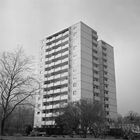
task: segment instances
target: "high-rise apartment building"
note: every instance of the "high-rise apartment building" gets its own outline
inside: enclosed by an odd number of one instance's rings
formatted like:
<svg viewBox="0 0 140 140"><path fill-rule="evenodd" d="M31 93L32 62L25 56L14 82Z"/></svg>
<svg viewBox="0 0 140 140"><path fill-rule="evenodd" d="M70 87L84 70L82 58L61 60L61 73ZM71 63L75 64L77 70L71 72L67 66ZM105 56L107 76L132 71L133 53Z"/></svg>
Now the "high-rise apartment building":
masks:
<svg viewBox="0 0 140 140"><path fill-rule="evenodd" d="M68 102L74 101L78 101L81 99L89 99L95 101L100 101L103 105L107 118L115 118L117 115L116 92L115 76L114 61L114 56L113 47L103 41L98 41L98 37L97 32L88 26L81 22L80 22L72 26L43 39L41 44L40 51L40 66L39 68L41 84L42 84L42 89L36 97L36 105L34 123L34 127L42 127L48 125L54 125L55 121L55 117L58 116L62 109L62 108L66 106Z"/></svg>

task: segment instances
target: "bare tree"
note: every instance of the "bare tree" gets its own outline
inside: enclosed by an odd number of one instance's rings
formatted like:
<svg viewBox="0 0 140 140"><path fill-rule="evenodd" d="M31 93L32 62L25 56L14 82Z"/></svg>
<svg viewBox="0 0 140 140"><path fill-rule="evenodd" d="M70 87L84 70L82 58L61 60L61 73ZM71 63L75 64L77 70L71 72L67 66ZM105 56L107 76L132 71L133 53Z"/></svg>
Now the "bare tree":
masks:
<svg viewBox="0 0 140 140"><path fill-rule="evenodd" d="M69 134L71 134L74 132L78 134L79 132L81 135L81 136L85 137L87 136L87 132L90 132L95 135L94 136L98 133L95 134L95 130L98 129L100 132L101 134L101 130L104 126L105 119L102 108L101 104L97 102L93 103L93 101L85 99L75 103L69 103L67 107L63 109L63 114L62 114L56 118L55 123L56 121L56 124L60 129L61 130ZM98 134L99 136L99 131ZM100 127L100 131L99 129ZM62 131L61 133L63 133Z"/></svg>
<svg viewBox="0 0 140 140"><path fill-rule="evenodd" d="M103 112L101 103L97 102L94 102L90 100L81 100L80 105L79 103L80 113L81 111L80 116L80 122L81 130L83 134L83 137L86 137L87 136L87 132L89 131L93 134L95 135L93 136L98 136L95 133L96 129L103 128L103 125L105 121L104 112ZM101 133L101 130L100 131Z"/></svg>
<svg viewBox="0 0 140 140"><path fill-rule="evenodd" d="M124 117L124 121L127 123L135 123L133 124L137 123L135 124L139 123L137 122L137 118L139 117L139 114L133 111L129 111L127 115Z"/></svg>
<svg viewBox="0 0 140 140"><path fill-rule="evenodd" d="M60 115L55 119L55 124L56 122L57 127L59 127L61 132L59 133L66 133L72 136L73 130L75 133L78 129L80 121L80 111L78 107L78 103L70 103L63 109L63 113Z"/></svg>
<svg viewBox="0 0 140 140"><path fill-rule="evenodd" d="M27 57L22 49L21 48L13 52L4 52L0 57L0 96L1 120L1 127L0 125L1 131L1 135L5 134L4 133L4 129L5 123L6 120L15 109L17 106L27 104L29 103L29 97L30 97L36 93L39 89L39 83L37 79L34 76L32 72L33 72L32 65L33 64L30 57Z"/></svg>

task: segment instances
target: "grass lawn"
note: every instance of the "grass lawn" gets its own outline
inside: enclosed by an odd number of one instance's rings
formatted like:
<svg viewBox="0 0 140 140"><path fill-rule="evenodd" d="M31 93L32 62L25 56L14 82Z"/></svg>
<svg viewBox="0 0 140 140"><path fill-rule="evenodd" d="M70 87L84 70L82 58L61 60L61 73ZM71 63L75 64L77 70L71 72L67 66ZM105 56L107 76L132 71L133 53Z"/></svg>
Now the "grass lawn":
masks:
<svg viewBox="0 0 140 140"><path fill-rule="evenodd" d="M3 138L2 136L2 140L85 140L83 139L90 140L103 140L105 139L97 138L98 139L94 138L70 138L56 137L24 137L16 136L18 137L12 136L4 136ZM104 140L116 140L115 138L107 138ZM118 140L122 140L123 139L118 139ZM1 137L0 135L0 140L1 140Z"/></svg>

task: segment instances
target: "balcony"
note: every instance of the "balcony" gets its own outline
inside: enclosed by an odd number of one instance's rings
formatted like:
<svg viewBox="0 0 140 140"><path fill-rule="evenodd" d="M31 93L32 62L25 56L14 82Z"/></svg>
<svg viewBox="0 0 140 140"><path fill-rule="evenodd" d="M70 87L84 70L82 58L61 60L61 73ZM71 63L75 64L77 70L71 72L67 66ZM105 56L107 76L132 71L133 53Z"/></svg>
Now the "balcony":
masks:
<svg viewBox="0 0 140 140"><path fill-rule="evenodd" d="M68 69L68 65L66 65L61 68L63 69Z"/></svg>
<svg viewBox="0 0 140 140"><path fill-rule="evenodd" d="M68 87L64 87L66 88L61 88L61 92L63 92L68 91Z"/></svg>
<svg viewBox="0 0 140 140"><path fill-rule="evenodd" d="M49 59L49 61L52 61L54 58L54 56L51 56Z"/></svg>
<svg viewBox="0 0 140 140"><path fill-rule="evenodd" d="M46 42L47 43L50 41L47 39Z"/></svg>
<svg viewBox="0 0 140 140"><path fill-rule="evenodd" d="M50 76L50 80L54 79L54 77L52 76Z"/></svg>
<svg viewBox="0 0 140 140"><path fill-rule="evenodd" d="M68 54L70 52L66 51L62 53L63 56Z"/></svg>
<svg viewBox="0 0 140 140"><path fill-rule="evenodd" d="M65 80L61 81L61 84L65 84L68 83L68 80Z"/></svg>
<svg viewBox="0 0 140 140"><path fill-rule="evenodd" d="M63 108L67 106L68 104L69 103L64 103L59 106L62 108Z"/></svg>
<svg viewBox="0 0 140 140"><path fill-rule="evenodd" d="M59 93L60 91L60 89L56 89L55 91L54 89L54 93Z"/></svg>
<svg viewBox="0 0 140 140"><path fill-rule="evenodd" d="M60 100L61 97L59 96L55 96L57 97L54 97L53 101L57 101Z"/></svg>
<svg viewBox="0 0 140 140"><path fill-rule="evenodd" d="M63 42L69 41L69 38L68 37L64 39Z"/></svg>
<svg viewBox="0 0 140 140"><path fill-rule="evenodd" d="M42 110L46 110L47 108L44 104L42 107Z"/></svg>
<svg viewBox="0 0 140 140"><path fill-rule="evenodd" d="M50 53L47 51L46 54L47 55Z"/></svg>
<svg viewBox="0 0 140 140"><path fill-rule="evenodd" d="M44 88L48 87L47 86L46 84L41 86Z"/></svg>
<svg viewBox="0 0 140 140"><path fill-rule="evenodd" d="M56 82L55 81L54 86L60 85L61 84L59 80L58 82Z"/></svg>
<svg viewBox="0 0 140 140"><path fill-rule="evenodd" d="M57 104L53 105L53 108L59 108L60 106L60 104Z"/></svg>
<svg viewBox="0 0 140 140"><path fill-rule="evenodd" d="M64 72L66 73L61 74L61 78L62 77L68 76L68 72Z"/></svg>
<svg viewBox="0 0 140 140"><path fill-rule="evenodd" d="M59 68L55 68L55 71L57 71L61 70L61 67L57 67Z"/></svg>
<svg viewBox="0 0 140 140"><path fill-rule="evenodd" d="M45 121L45 125L54 125L55 123L55 121Z"/></svg>
<svg viewBox="0 0 140 140"><path fill-rule="evenodd" d="M68 61L68 58L66 58L62 60L62 64L64 62L66 62Z"/></svg>
<svg viewBox="0 0 140 140"><path fill-rule="evenodd" d="M51 97L47 99L47 102L53 101L53 97L52 99Z"/></svg>
<svg viewBox="0 0 140 140"><path fill-rule="evenodd" d="M54 79L60 78L60 74L59 74L55 76L54 75Z"/></svg>
<svg viewBox="0 0 140 140"><path fill-rule="evenodd" d="M63 37L64 36L69 34L69 31L65 31L67 32L63 33Z"/></svg>
<svg viewBox="0 0 140 140"><path fill-rule="evenodd" d="M52 94L53 92L53 90L51 90L46 93L48 94Z"/></svg>
<svg viewBox="0 0 140 140"><path fill-rule="evenodd" d="M62 34L60 34L56 36L55 39L57 39L61 38Z"/></svg>
<svg viewBox="0 0 140 140"><path fill-rule="evenodd" d="M44 81L48 80L49 81L50 79L51 81L53 76L50 77L44 79L46 80Z"/></svg>
<svg viewBox="0 0 140 140"><path fill-rule="evenodd" d="M56 117L61 113L57 112L52 114L54 115L52 116Z"/></svg>
<svg viewBox="0 0 140 140"><path fill-rule="evenodd" d="M53 85L53 83L49 84L48 83L48 87L52 87Z"/></svg>
<svg viewBox="0 0 140 140"><path fill-rule="evenodd" d="M46 109L52 109L54 107L52 105L48 105L47 107L46 105Z"/></svg>
<svg viewBox="0 0 140 140"><path fill-rule="evenodd" d="M53 48L49 53L50 55L56 51L54 50Z"/></svg>
<svg viewBox="0 0 140 140"><path fill-rule="evenodd" d="M47 72L50 73L54 72L54 70L52 69Z"/></svg>
<svg viewBox="0 0 140 140"><path fill-rule="evenodd" d="M68 95L63 95L65 96L61 96L61 100L68 99Z"/></svg>
<svg viewBox="0 0 140 140"><path fill-rule="evenodd" d="M45 98L43 98L43 102L46 102L48 100Z"/></svg>
<svg viewBox="0 0 140 140"><path fill-rule="evenodd" d="M58 54L54 57L57 58L61 56L61 54Z"/></svg>
<svg viewBox="0 0 140 140"><path fill-rule="evenodd" d="M49 63L49 67L50 67L54 66L54 62L53 61L50 65Z"/></svg>
<svg viewBox="0 0 140 140"><path fill-rule="evenodd" d="M52 115L52 113L42 113L42 117L51 117Z"/></svg>
<svg viewBox="0 0 140 140"><path fill-rule="evenodd" d="M68 48L69 47L67 43L66 45L63 46L62 49Z"/></svg>
<svg viewBox="0 0 140 140"><path fill-rule="evenodd" d="M61 50L61 47L57 47L59 48L55 49L55 52L57 52Z"/></svg>
<svg viewBox="0 0 140 140"><path fill-rule="evenodd" d="M54 65L61 64L61 60L60 60L54 63L56 64Z"/></svg>
<svg viewBox="0 0 140 140"><path fill-rule="evenodd" d="M54 44L57 45L61 43L61 40L57 39L57 42Z"/></svg>

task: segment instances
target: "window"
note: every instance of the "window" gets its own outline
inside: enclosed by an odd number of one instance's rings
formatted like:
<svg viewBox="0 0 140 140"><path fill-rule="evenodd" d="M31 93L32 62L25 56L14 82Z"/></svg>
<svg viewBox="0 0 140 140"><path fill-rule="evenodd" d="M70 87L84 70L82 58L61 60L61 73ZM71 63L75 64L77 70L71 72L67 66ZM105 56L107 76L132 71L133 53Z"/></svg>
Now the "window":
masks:
<svg viewBox="0 0 140 140"><path fill-rule="evenodd" d="M108 101L110 99L106 97L105 96L104 101Z"/></svg>
<svg viewBox="0 0 140 140"><path fill-rule="evenodd" d="M109 80L105 77L104 76L104 81L105 81Z"/></svg>
<svg viewBox="0 0 140 140"><path fill-rule="evenodd" d="M107 110L106 115L109 115L109 112Z"/></svg>
<svg viewBox="0 0 140 140"><path fill-rule="evenodd" d="M105 59L103 59L103 62L107 62L107 60Z"/></svg>
<svg viewBox="0 0 140 140"><path fill-rule="evenodd" d="M93 81L99 81L97 77L96 79L94 76Z"/></svg>
<svg viewBox="0 0 140 140"><path fill-rule="evenodd" d="M106 57L108 55L106 53L102 53L102 55Z"/></svg>
<svg viewBox="0 0 140 140"><path fill-rule="evenodd" d="M98 74L98 71L94 70L94 73L97 74Z"/></svg>
<svg viewBox="0 0 140 140"><path fill-rule="evenodd" d="M95 89L99 89L99 86L95 85L92 87Z"/></svg>
<svg viewBox="0 0 140 140"><path fill-rule="evenodd" d="M94 65L97 69L98 65L98 64L94 64Z"/></svg>
<svg viewBox="0 0 140 140"><path fill-rule="evenodd" d="M107 92L105 89L104 94L108 94L108 90Z"/></svg>
<svg viewBox="0 0 140 140"><path fill-rule="evenodd" d="M97 51L93 49L93 52L97 54Z"/></svg>
<svg viewBox="0 0 140 140"><path fill-rule="evenodd" d="M107 73L108 72L104 71L104 75L107 75Z"/></svg>
<svg viewBox="0 0 140 140"><path fill-rule="evenodd" d="M109 108L109 104L105 104L105 107L108 108Z"/></svg>
<svg viewBox="0 0 140 140"><path fill-rule="evenodd" d="M107 68L107 66L105 65L102 66L105 68Z"/></svg>
<svg viewBox="0 0 140 140"><path fill-rule="evenodd" d="M93 55L93 59L98 60L98 58L94 56Z"/></svg>
<svg viewBox="0 0 140 140"><path fill-rule="evenodd" d="M104 85L107 89L108 85L108 84L104 84Z"/></svg>

